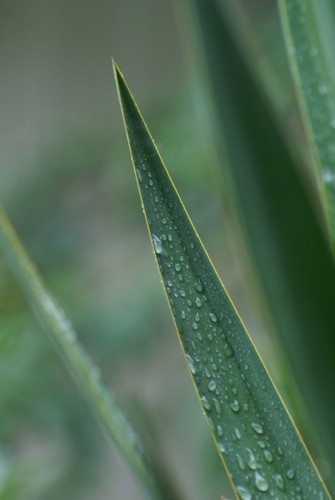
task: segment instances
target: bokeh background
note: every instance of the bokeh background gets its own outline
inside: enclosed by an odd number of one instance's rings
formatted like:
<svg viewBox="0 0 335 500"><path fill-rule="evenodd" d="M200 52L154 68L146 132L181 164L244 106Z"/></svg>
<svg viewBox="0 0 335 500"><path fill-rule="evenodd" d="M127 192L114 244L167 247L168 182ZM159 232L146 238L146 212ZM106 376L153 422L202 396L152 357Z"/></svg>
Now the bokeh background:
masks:
<svg viewBox="0 0 335 500"><path fill-rule="evenodd" d="M213 158L208 137L210 126L203 111L207 106L199 77L202 61L191 54L192 38L186 6L170 0L52 0L2 0L0 4L1 122L0 146L1 200L36 265L78 331L78 338L100 368L103 378L116 395L118 403L158 459L183 499L201 500L230 494L224 474L195 395L163 294L144 221L125 138L110 61L113 54L132 89L195 224L217 268L265 359L275 358L260 312L251 307L246 291L243 257L234 243L234 230L224 209L213 171ZM102 432L87 403L26 304L4 263L0 260L0 499L148 499L147 494ZM278 68L282 68L281 91L290 101L291 89L274 1L246 2L250 19L258 33L259 53L267 51ZM280 369L274 376L281 383Z"/></svg>

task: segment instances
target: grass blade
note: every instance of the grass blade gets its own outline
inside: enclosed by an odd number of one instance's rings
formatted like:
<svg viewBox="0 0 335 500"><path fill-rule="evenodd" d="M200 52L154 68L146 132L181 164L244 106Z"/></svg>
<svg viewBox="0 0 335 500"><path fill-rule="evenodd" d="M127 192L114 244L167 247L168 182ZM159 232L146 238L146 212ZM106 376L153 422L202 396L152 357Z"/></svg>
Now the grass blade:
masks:
<svg viewBox="0 0 335 500"><path fill-rule="evenodd" d="M289 58L302 113L305 125L316 161L318 168L318 175L320 192L331 241L334 247L335 241L335 98L335 67L332 53L333 49L334 35L330 37L330 33L334 34L334 24L330 31L323 21L327 18L334 19L334 5L326 0L315 1L311 0L279 0L281 17Z"/></svg>
<svg viewBox="0 0 335 500"><path fill-rule="evenodd" d="M92 363L76 339L76 333L62 311L46 288L20 242L3 209L0 206L0 248L7 263L11 269L33 311L65 361L71 372L80 385L91 406L107 434L119 449L145 486L153 493L156 493L156 485L140 443L135 433L116 403L112 394L104 385L100 378L98 370Z"/></svg>
<svg viewBox="0 0 335 500"><path fill-rule="evenodd" d="M194 228L123 77L114 63L114 68L120 102L136 178L151 240L168 301L195 386L218 450L231 479L235 493L243 499L259 498L263 493L280 498L301 495L307 497L327 498L328 494L259 356L215 270Z"/></svg>
<svg viewBox="0 0 335 500"><path fill-rule="evenodd" d="M335 271L332 257L308 195L307 190L298 174L299 167L291 156L262 92L254 78L248 62L243 58L223 11L219 9L215 0L208 0L205 4L198 0L197 4L199 21L214 98L215 112L218 116L217 144L222 145L228 162L221 161L226 166L225 181L232 180L235 203L242 222L242 226L265 291L265 297L276 326L284 341L300 387L330 464L335 462L333 423L335 419L335 406L333 397L335 344L334 337L335 311L334 307Z"/></svg>

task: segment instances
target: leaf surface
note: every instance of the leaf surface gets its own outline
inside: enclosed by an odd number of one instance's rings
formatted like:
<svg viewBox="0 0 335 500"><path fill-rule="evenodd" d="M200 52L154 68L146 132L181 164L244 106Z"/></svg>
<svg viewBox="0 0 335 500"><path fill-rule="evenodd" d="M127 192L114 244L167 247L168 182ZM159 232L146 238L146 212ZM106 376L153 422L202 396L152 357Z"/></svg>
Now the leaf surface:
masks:
<svg viewBox="0 0 335 500"><path fill-rule="evenodd" d="M168 301L200 402L207 418L214 441L231 479L235 493L245 500L264 497L264 493L281 499L301 495L307 497L327 498L327 492L244 326L218 276L194 228L123 77L114 63L115 76L132 159L151 241Z"/></svg>
<svg viewBox="0 0 335 500"><path fill-rule="evenodd" d="M335 246L335 83L334 32L335 8L333 2L326 0L279 0L280 10L289 58L305 126L317 164L320 193L332 245Z"/></svg>

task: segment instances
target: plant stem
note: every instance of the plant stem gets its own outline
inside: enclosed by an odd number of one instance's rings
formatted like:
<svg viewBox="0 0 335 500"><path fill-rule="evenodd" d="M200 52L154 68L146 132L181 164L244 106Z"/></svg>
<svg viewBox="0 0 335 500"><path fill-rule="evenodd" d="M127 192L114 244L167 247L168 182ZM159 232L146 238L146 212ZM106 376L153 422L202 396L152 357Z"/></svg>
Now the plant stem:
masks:
<svg viewBox="0 0 335 500"><path fill-rule="evenodd" d="M0 207L0 248L6 261L16 278L26 298L39 321L66 363L73 376L77 380L103 428L124 456L142 482L154 498L163 498L158 492L155 479L149 467L141 445L133 429L116 403L113 395L105 386L100 377L99 371L89 358L76 339L76 333L55 300L46 288L36 269L22 245L1 205Z"/></svg>

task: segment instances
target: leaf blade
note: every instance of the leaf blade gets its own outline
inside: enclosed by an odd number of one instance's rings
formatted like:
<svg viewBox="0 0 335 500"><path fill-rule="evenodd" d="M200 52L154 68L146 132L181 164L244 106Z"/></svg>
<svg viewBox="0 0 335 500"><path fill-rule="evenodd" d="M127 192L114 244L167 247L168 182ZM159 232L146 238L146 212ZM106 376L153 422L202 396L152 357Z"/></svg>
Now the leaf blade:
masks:
<svg viewBox="0 0 335 500"><path fill-rule="evenodd" d="M243 498L257 497L262 492L275 492L280 498L299 485L306 494L311 493L310 487L324 499L328 495L324 486L248 334L217 274L184 207L127 85L118 68L114 63L114 70L122 112L136 179L153 248L168 302L201 404L207 417L215 443L225 466L234 478L233 486L235 494ZM261 437L269 439L266 451L260 447ZM287 438L284 446L279 444L283 432ZM285 494L280 489L284 483Z"/></svg>
<svg viewBox="0 0 335 500"><path fill-rule="evenodd" d="M316 2L309 0L302 2L298 0L279 0L279 7L289 60L304 123L317 166L317 173L320 195L331 242L334 250L335 238L335 192L334 188L335 176L335 156L334 152L335 136L335 63L330 55L329 43L334 42L334 37L330 35L330 30L325 29L324 19L329 18L334 18L334 8L330 3L323 0ZM327 34L330 40L327 44Z"/></svg>

